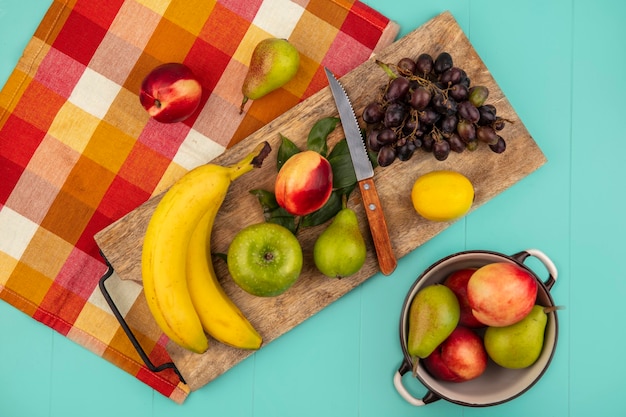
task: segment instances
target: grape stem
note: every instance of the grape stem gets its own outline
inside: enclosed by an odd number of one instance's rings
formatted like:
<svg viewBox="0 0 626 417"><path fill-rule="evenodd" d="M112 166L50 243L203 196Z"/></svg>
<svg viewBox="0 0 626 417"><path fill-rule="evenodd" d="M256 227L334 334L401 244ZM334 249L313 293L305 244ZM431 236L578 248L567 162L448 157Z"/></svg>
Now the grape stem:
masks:
<svg viewBox="0 0 626 417"><path fill-rule="evenodd" d="M434 141L439 141L443 139L444 135L441 131L437 126L433 126L431 132L432 137L436 140Z"/></svg>
<svg viewBox="0 0 626 417"><path fill-rule="evenodd" d="M459 122L464 120L474 126L489 126L496 131L504 129L505 125L515 122L495 115L495 111L487 116L496 118L490 124L487 119L474 121L473 113L467 117L473 120L466 120L460 115L467 113L458 113L456 104L470 100L460 90L458 97L454 86L462 81L452 81L450 77L447 81L441 81L441 74L429 70L425 73L415 73L410 70L411 66L405 67L400 59L398 64L388 63L375 59L374 63L388 75L388 82L378 90L379 95L376 99L377 103L381 105L384 111L390 103L400 102L408 111L402 110L403 114L402 120L393 120L400 123L387 124L380 121L379 126L392 130L397 138L393 142L384 145L386 150L385 158L397 149L402 149L409 141L414 141L415 147L421 147L426 151L430 152L433 144L437 144L437 151L434 156L441 160L445 159L448 152L441 142L449 142L458 131L458 125L451 131L453 121L449 121L443 129L436 125L440 116L456 114ZM460 152L464 149L471 151L476 150L479 140L454 136L454 151ZM399 90L387 95L396 78L404 78L409 81L408 92L400 97L396 97ZM418 110L414 107L421 107L426 97L410 97L416 90L421 94L421 89L426 90L430 95L427 109ZM475 105L477 99L469 102L479 111L485 100L480 102L480 106ZM470 91L470 79L466 78L462 84ZM432 119L430 112L437 112L439 117ZM402 156L402 160L409 159L411 154ZM401 83L398 88L406 88L406 83ZM491 149L498 153L503 152L495 150L490 144ZM498 144L504 140L500 136Z"/></svg>
<svg viewBox="0 0 626 417"><path fill-rule="evenodd" d="M419 118L417 112L418 111L414 109L410 109L410 115L416 122L414 127L409 136L410 137L414 136L418 130L419 128ZM402 129L406 123L404 120L401 126L398 130Z"/></svg>
<svg viewBox="0 0 626 417"><path fill-rule="evenodd" d="M389 64L383 62L379 60L375 60L375 63L381 67L387 74L390 78L390 79L394 79L398 77L398 75L392 71Z"/></svg>
<svg viewBox="0 0 626 417"><path fill-rule="evenodd" d="M379 60L375 60L375 63L378 65L387 73L391 80L398 78L399 74L405 77L411 81L416 81L419 85L428 89L432 94L439 93L443 94L446 101L448 97L448 88L444 89L439 88L436 84L431 81L427 79L406 71L404 71L396 65L383 62Z"/></svg>

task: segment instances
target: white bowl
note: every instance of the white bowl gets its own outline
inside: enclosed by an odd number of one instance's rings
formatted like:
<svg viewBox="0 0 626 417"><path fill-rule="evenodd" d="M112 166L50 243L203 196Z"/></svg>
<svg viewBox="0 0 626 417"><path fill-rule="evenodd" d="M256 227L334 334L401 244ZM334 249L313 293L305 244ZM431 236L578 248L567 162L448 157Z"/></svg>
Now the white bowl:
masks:
<svg viewBox="0 0 626 417"><path fill-rule="evenodd" d="M533 386L546 371L554 354L558 336L558 321L556 311L549 313L545 333L544 344L541 355L532 366L522 369L507 369L497 365L490 360L487 369L480 377L466 382L456 383L438 380L431 376L422 364L418 364L415 377L429 390L423 398L415 398L405 387L402 380L405 373L412 374L413 363L407 349L408 323L408 314L410 305L414 297L420 289L428 285L442 282L454 271L465 268L477 268L489 263L506 262L517 264L529 272L537 279L538 285L537 303L546 307L555 305L550 293L550 289L556 281L557 271L551 260L542 251L531 249L510 256L495 252L478 250L460 252L437 261L420 275L410 289L403 304L400 322L400 340L404 357L400 367L394 376L394 385L399 394L410 404L421 406L440 399L465 406L480 407L497 405L511 400L521 395ZM548 272L548 277L544 282L528 267L523 262L530 256L534 256L544 264Z"/></svg>

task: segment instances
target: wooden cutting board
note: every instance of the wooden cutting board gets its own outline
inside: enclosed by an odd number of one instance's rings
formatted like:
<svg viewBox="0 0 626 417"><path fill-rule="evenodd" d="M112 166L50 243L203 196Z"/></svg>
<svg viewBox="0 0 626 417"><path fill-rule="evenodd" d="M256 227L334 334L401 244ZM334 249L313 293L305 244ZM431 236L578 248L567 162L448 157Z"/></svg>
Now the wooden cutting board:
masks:
<svg viewBox="0 0 626 417"><path fill-rule="evenodd" d="M383 50L375 57L384 62L394 63L406 56L415 58L424 51L435 57L442 51L449 51L456 65L464 69L470 77L473 85L486 85L491 93L487 102L496 106L500 115L512 121L501 133L507 142L507 151L497 155L484 146L473 152L451 153L446 161L439 162L431 155L419 150L409 162L396 162L388 167L375 169L375 179L386 216L393 247L398 259L414 250L446 228L451 224L430 222L417 215L410 200L411 187L418 176L437 169L457 170L467 176L475 186L475 209L543 165L546 159L451 14L446 11ZM315 269L312 259L313 243L326 225L301 230L298 235L305 257L305 267L297 283L281 296L270 298L253 297L239 289L229 276L224 262L215 260L216 270L225 290L246 315L264 338L264 346L327 306L378 272L378 266L358 188L352 194L348 204L356 210L368 248L368 256L365 264L357 275L339 280L325 278ZM213 253L225 253L232 238L244 226L263 221L262 209L255 197L248 192L253 189L273 190L276 173L276 152L280 144L280 133L304 149L310 128L320 119L338 114L329 89L325 88L250 136L212 162L227 165L237 161L261 141L268 141L274 149L261 168L238 179L231 187L216 219L212 243ZM140 262L143 237L147 224L160 196L156 196L95 236L98 245L121 279L141 281ZM203 355L191 354L170 342L167 349L192 390L198 389L254 352L234 349L212 340L210 349ZM352 101L358 116L387 80L387 76L372 58L344 76L341 81ZM339 126L328 139L329 148L345 136ZM154 323L146 322L145 327L154 327Z"/></svg>

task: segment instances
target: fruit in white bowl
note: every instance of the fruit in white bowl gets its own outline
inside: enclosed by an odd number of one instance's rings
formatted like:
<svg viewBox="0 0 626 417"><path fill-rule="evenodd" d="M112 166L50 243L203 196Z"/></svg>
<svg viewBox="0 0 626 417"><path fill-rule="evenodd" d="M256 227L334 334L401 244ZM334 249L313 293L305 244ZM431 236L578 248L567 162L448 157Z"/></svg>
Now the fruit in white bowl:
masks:
<svg viewBox="0 0 626 417"><path fill-rule="evenodd" d="M425 366L434 377L444 381L457 382L469 381L482 375L487 366L487 354L481 338L472 330L462 326L458 326L443 343L434 350L428 357L423 360Z"/></svg>
<svg viewBox="0 0 626 417"><path fill-rule="evenodd" d="M490 327L486 330L484 342L488 355L495 363L506 368L515 369L522 369L530 366L537 360L541 353L544 344L545 330L547 323L547 312L555 308L547 308L540 305L535 305L531 311L525 318L518 322L509 326L501 327Z"/></svg>
<svg viewBox="0 0 626 417"><path fill-rule="evenodd" d="M142 82L139 96L140 102L154 120L164 123L174 123L183 121L191 116L198 109L202 95L202 87L198 79L189 67L181 63L166 63L155 68L146 75Z"/></svg>
<svg viewBox="0 0 626 417"><path fill-rule="evenodd" d="M481 322L488 326L502 327L516 323L529 314L535 304L538 289L538 285L534 276L525 269L513 263L501 262L494 262L478 268L469 279L467 289L468 299L474 316Z"/></svg>
<svg viewBox="0 0 626 417"><path fill-rule="evenodd" d="M452 290L441 284L434 284L422 288L415 296L411 302L408 320L408 327L407 350L411 357L415 359L428 357L457 327L460 315L460 309L458 301Z"/></svg>
<svg viewBox="0 0 626 417"><path fill-rule="evenodd" d="M465 268L451 273L444 282L444 285L448 286L455 294L459 300L460 310L460 315L459 324L466 327L475 328L485 327L486 326L474 316L467 295L467 285L471 276L476 270L476 268Z"/></svg>

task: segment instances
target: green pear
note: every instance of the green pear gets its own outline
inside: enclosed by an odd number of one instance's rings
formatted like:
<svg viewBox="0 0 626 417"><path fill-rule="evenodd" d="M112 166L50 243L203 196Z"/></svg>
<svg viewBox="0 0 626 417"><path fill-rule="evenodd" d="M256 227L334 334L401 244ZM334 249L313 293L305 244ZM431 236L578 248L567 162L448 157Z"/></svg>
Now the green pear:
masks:
<svg viewBox="0 0 626 417"><path fill-rule="evenodd" d="M243 112L244 105L250 99L254 100L260 98L284 85L294 77L299 69L300 57L298 50L289 42L285 39L279 38L268 38L259 42L252 53L250 65L242 86L243 100L240 109L240 113Z"/></svg>
<svg viewBox="0 0 626 417"><path fill-rule="evenodd" d="M503 367L513 369L518 369L525 368L533 364L538 358L542 350L544 342L544 334L547 322L547 315L544 307L539 305L535 305L529 314L520 321L511 325L502 327L488 327L484 336L484 342L487 353L494 362Z"/></svg>
<svg viewBox="0 0 626 417"><path fill-rule="evenodd" d="M410 356L423 359L429 356L455 329L460 319L460 305L456 296L452 290L443 284L432 284L420 289L413 299L409 308L408 333L408 342L407 346Z"/></svg>
<svg viewBox="0 0 626 417"><path fill-rule="evenodd" d="M352 275L359 271L365 262L367 253L364 239L359 228L358 220L356 214L352 209L345 207L338 212L332 222L320 235L315 242L313 252L314 262L320 272L329 277L334 278L340 278Z"/></svg>

